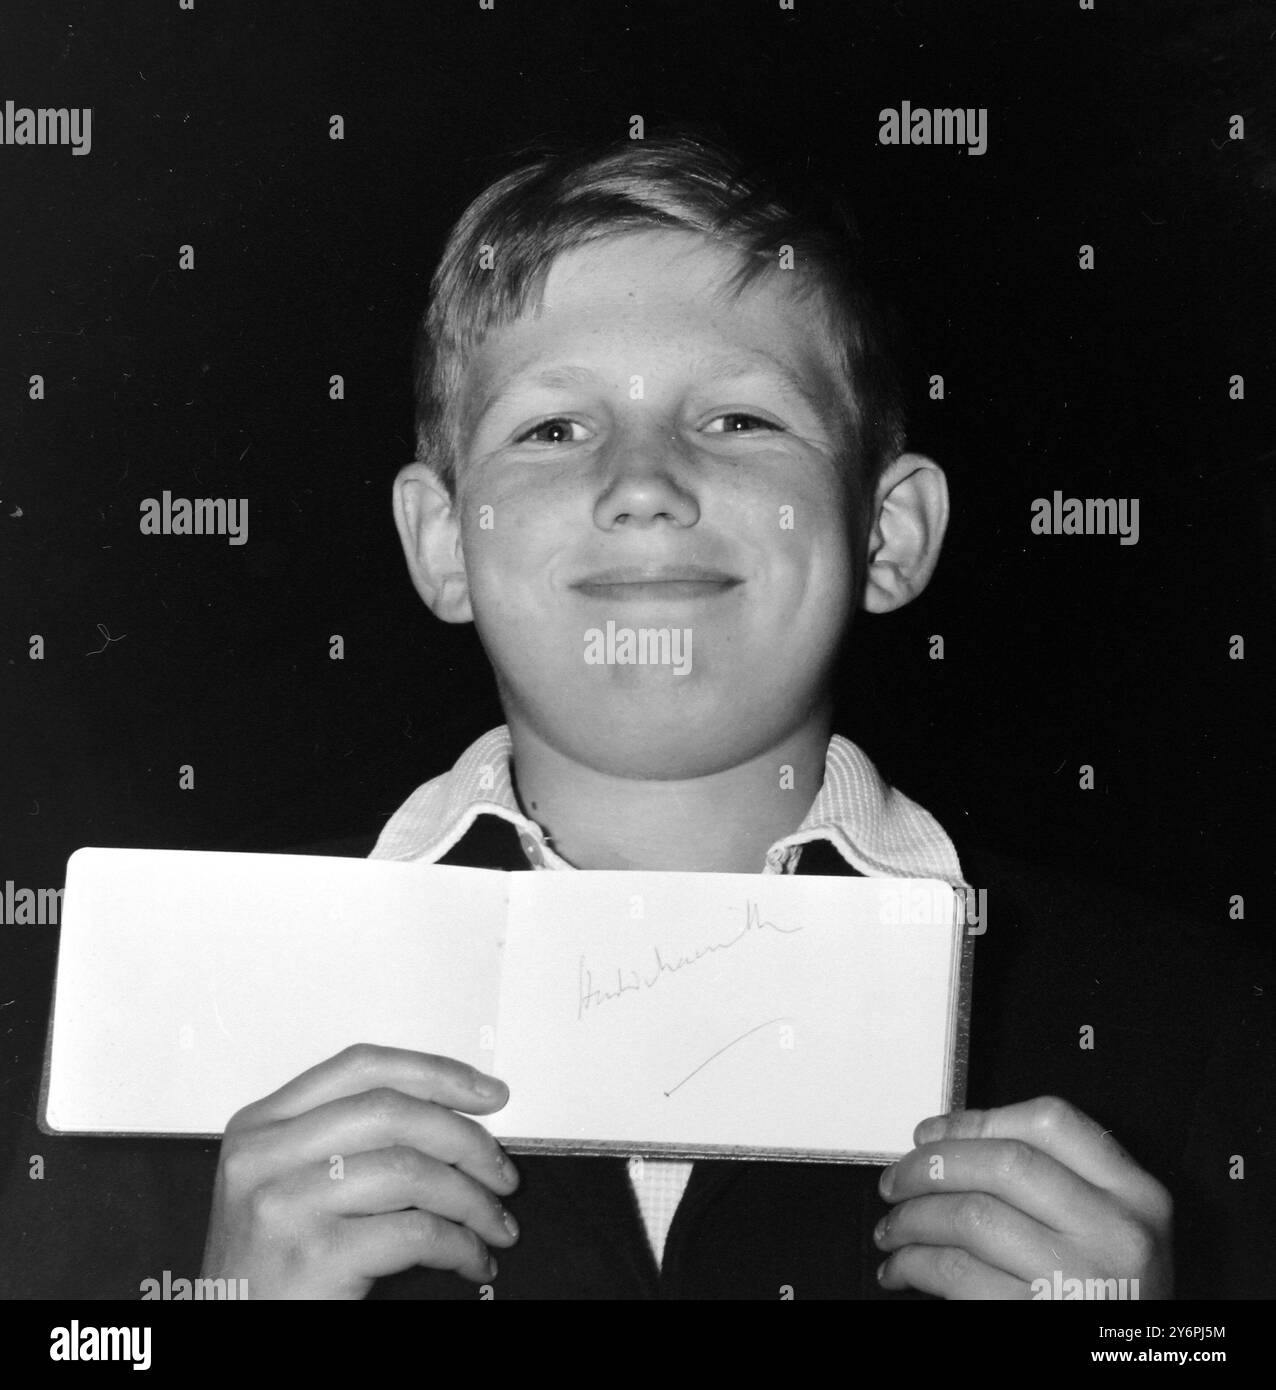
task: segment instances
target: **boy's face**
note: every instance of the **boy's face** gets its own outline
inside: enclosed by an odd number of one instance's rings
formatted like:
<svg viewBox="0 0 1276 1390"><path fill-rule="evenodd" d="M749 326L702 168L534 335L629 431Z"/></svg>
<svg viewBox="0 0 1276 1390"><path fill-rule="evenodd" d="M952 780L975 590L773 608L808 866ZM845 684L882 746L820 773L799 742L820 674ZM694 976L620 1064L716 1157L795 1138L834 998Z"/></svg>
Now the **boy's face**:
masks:
<svg viewBox="0 0 1276 1390"><path fill-rule="evenodd" d="M855 585L840 452L845 390L816 307L796 297L784 271L765 277L736 298L724 292L737 257L694 233L654 231L613 237L564 254L550 268L541 308L488 335L465 378L456 501L461 551L474 619L496 672L506 716L575 761L612 775L658 778L702 776L763 754L824 709L829 669L850 612ZM642 629L669 632L647 649L650 664L637 664Z"/></svg>

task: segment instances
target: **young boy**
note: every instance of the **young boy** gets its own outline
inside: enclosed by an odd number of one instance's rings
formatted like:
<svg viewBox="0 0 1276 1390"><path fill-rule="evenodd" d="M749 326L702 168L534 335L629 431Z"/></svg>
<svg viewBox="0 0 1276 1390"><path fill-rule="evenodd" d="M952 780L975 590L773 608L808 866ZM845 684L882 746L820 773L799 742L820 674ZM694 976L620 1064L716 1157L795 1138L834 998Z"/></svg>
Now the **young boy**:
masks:
<svg viewBox="0 0 1276 1390"><path fill-rule="evenodd" d="M383 831L373 857L560 872L607 869L924 876L974 883L944 831L925 811L883 783L864 754L831 731L832 670L855 610L886 614L920 594L934 572L949 512L945 476L931 460L904 451L903 414L879 323L856 265L834 233L796 218L718 151L678 138L627 144L598 155L537 158L487 190L459 219L436 275L419 347L417 456L395 483L394 513L413 582L430 611L448 623L474 622L496 677L506 721L407 801ZM1078 901L1046 897L1052 907L1003 912L976 955L971 1097L989 1108L919 1121L915 1150L885 1171L838 1165L520 1157L516 1168L485 1129L508 1098L503 1084L453 1060L363 1045L328 1060L234 1117L223 1142L202 1273L246 1280L254 1297L476 1297L475 1283L499 1297L880 1297L903 1290L955 1299L1042 1297L1043 1280L1125 1281L1144 1300L1172 1295L1171 1195L1160 1179L1190 1151L1213 1173L1240 1134L1193 1131L1215 1072L1210 1042L1167 1061L1159 1091L1118 1034L1166 1001L1135 997L1102 929L1096 937L1123 1024L1108 1031ZM596 634L609 626L682 634L678 660L599 661ZM1126 1153L1108 1125L1165 1165L1155 1178ZM1080 1027L1099 1026L1104 1052L1077 1049ZM1119 922L1135 960L1143 927ZM331 1181L330 1156L340 1153L345 1177Z"/></svg>

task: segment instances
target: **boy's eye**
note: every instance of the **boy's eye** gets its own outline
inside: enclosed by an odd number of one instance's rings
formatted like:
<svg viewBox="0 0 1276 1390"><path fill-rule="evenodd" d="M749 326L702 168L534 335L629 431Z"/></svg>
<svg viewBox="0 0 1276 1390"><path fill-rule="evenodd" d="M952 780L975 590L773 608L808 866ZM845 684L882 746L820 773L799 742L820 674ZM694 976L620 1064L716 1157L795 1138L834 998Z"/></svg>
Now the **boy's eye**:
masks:
<svg viewBox="0 0 1276 1390"><path fill-rule="evenodd" d="M585 437L585 429L577 422L564 418L554 418L544 421L517 437L516 443L532 442L554 444L572 442L581 442ZM572 432L579 431L579 435Z"/></svg>
<svg viewBox="0 0 1276 1390"><path fill-rule="evenodd" d="M779 428L768 420L742 412L730 412L711 420L706 428L710 433L736 433L753 432L759 429L773 431Z"/></svg>

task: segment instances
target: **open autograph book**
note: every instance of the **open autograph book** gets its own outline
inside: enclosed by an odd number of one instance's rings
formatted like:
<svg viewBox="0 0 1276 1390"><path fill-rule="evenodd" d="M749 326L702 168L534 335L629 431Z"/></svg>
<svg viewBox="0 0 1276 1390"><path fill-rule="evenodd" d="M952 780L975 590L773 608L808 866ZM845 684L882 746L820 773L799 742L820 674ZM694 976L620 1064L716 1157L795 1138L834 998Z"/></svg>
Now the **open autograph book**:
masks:
<svg viewBox="0 0 1276 1390"><path fill-rule="evenodd" d="M77 1134L219 1135L232 1114L352 1043L366 1042L459 1058L507 1082L511 1099L505 1108L481 1121L512 1150L879 1162L907 1152L916 1123L963 1102L971 953L959 895L941 881L876 878L598 871L518 872L309 856L85 848L69 860L40 1119L47 1132Z"/></svg>

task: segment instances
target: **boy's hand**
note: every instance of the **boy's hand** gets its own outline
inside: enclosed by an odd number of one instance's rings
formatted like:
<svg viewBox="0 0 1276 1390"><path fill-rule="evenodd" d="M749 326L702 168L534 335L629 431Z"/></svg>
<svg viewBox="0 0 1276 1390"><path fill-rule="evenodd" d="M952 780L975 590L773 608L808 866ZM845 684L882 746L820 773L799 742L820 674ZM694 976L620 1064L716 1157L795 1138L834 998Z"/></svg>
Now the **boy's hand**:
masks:
<svg viewBox="0 0 1276 1390"><path fill-rule="evenodd" d="M884 1172L878 1190L894 1206L873 1234L876 1245L888 1256L878 1274L882 1286L893 1291L911 1288L949 1299L1029 1299L1035 1278L1052 1279L1057 1269L1064 1279L1138 1278L1141 1299L1170 1298L1172 1198L1163 1186L1136 1164L1100 1125L1060 1099L1048 1097L997 1109L959 1112L923 1121L913 1133L917 1147Z"/></svg>
<svg viewBox="0 0 1276 1390"><path fill-rule="evenodd" d="M506 1086L451 1058L359 1044L305 1072L269 1096L237 1112L223 1136L202 1277L246 1278L249 1298L359 1299L377 1278L418 1265L451 1270L480 1283L496 1274L487 1245L510 1246L518 1231L497 1197L514 1191L519 1179L501 1148L482 1126L455 1111L484 1115L501 1109L509 1098Z"/></svg>

